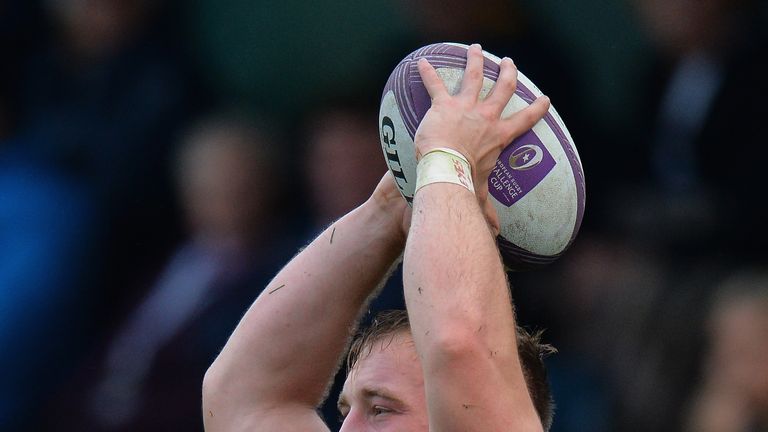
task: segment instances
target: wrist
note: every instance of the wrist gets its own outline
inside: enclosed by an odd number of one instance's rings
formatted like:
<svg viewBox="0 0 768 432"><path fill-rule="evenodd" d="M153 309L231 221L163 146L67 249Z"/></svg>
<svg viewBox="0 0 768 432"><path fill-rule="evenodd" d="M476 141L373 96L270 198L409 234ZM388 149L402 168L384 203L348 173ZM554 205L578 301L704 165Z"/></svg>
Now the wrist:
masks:
<svg viewBox="0 0 768 432"><path fill-rule="evenodd" d="M393 248L400 251L404 248L406 239L406 233L403 227L403 220L407 205L403 197L399 193L395 196L382 193L375 192L361 207L361 210L364 214L371 233L375 238L375 241L381 241Z"/></svg>
<svg viewBox="0 0 768 432"><path fill-rule="evenodd" d="M473 193L475 192L472 177L472 169L468 160L463 154L453 149L445 147L434 148L424 153L418 163L415 190L416 195L422 188L435 183L449 183L462 186Z"/></svg>

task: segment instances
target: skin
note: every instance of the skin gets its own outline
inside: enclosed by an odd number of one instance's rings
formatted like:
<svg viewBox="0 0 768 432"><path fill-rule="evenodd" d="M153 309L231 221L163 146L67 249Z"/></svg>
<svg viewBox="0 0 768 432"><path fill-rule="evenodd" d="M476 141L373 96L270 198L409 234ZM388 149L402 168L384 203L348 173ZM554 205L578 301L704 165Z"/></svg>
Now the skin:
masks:
<svg viewBox="0 0 768 432"><path fill-rule="evenodd" d="M419 71L433 101L415 137L418 155L438 147L448 147L465 155L469 159L476 186L480 184L477 196L460 186L438 182L424 187L415 196L412 219L389 174L383 177L373 194L366 202L333 224L283 268L252 305L209 370L203 384L203 414L207 431L328 431L316 412L361 312L404 249L404 288L417 362L395 343L363 360L347 382L345 401L348 411L343 431L542 431L542 427L527 391L516 347L515 323L505 276L493 234L499 225L487 202L487 177L503 147L542 119L550 104L545 97L505 120L499 116L515 90L517 71L509 58L502 61L500 76L490 95L483 101L477 100L482 82L482 54L478 44L470 48L461 93L451 97L433 68L425 61L419 62ZM385 387L408 407L408 414L392 415L372 409L383 401L366 393L376 383Z"/></svg>
<svg viewBox="0 0 768 432"><path fill-rule="evenodd" d="M402 332L393 337L376 342L367 356L362 357L348 375L338 403L339 411L344 420L341 432L366 430L375 431L428 431L428 422L423 378L423 374L413 340L409 334Z"/></svg>
<svg viewBox="0 0 768 432"><path fill-rule="evenodd" d="M688 421L688 430L699 432L719 432L748 430L753 424L763 424L767 422L768 402L768 346L755 342L768 340L768 302L763 299L746 297L733 300L720 306L714 315L711 325L710 334L712 349L708 356L702 386L696 395Z"/></svg>

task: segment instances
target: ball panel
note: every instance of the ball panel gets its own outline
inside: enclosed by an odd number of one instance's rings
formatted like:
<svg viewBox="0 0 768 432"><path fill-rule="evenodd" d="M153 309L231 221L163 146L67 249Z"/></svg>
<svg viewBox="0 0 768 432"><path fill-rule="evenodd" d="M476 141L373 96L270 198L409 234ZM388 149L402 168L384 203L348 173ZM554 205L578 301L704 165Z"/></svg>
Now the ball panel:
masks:
<svg viewBox="0 0 768 432"><path fill-rule="evenodd" d="M576 186L577 200L578 204L577 209L576 222L571 237L571 243L575 238L581 225L585 204L585 183L583 171L580 159L570 138L570 134L563 131L568 131L553 106L552 105L543 120L555 134L559 143L568 155L568 159L574 178ZM519 91L528 97L533 100L542 94L527 77L520 73L516 93ZM536 89L536 94L532 90ZM560 122L555 120L560 118Z"/></svg>

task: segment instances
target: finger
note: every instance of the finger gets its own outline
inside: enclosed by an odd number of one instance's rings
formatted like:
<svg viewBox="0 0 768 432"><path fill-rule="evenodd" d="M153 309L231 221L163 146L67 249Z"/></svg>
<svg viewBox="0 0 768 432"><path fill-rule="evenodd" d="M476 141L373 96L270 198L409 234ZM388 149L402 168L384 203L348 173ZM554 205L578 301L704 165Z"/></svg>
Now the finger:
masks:
<svg viewBox="0 0 768 432"><path fill-rule="evenodd" d="M491 91L485 100L489 104L495 107L500 115L503 110L506 106L513 95L515 91L517 83L517 70L512 60L507 57L501 60L499 76Z"/></svg>
<svg viewBox="0 0 768 432"><path fill-rule="evenodd" d="M460 94L471 98L476 101L483 83L483 68L484 58L482 54L482 50L479 44L474 44L469 47L467 54L467 62L464 74L463 76Z"/></svg>
<svg viewBox="0 0 768 432"><path fill-rule="evenodd" d="M550 99L546 96L541 96L535 100L532 104L506 119L502 120L505 124L506 131L509 141L513 140L524 133L529 130L539 121L545 116L550 106Z"/></svg>
<svg viewBox="0 0 768 432"><path fill-rule="evenodd" d="M484 186L485 192L484 197L481 201L481 205L483 212L485 218L494 237L498 236L500 232L500 221L497 212L490 199L488 199L488 189L487 184Z"/></svg>
<svg viewBox="0 0 768 432"><path fill-rule="evenodd" d="M433 66L424 58L420 58L417 64L418 70L422 80L430 96L433 100L439 97L448 95L448 92L443 81L437 73Z"/></svg>
<svg viewBox="0 0 768 432"><path fill-rule="evenodd" d="M484 210L488 223L494 238L500 235L500 221L497 213L495 208L492 203L488 200L485 201Z"/></svg>

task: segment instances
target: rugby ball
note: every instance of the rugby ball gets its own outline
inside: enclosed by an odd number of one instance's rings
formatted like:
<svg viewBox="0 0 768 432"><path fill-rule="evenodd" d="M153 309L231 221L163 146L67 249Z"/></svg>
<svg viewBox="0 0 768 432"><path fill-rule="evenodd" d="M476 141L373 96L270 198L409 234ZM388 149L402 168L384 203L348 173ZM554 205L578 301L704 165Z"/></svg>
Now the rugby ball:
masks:
<svg viewBox="0 0 768 432"><path fill-rule="evenodd" d="M511 142L501 154L488 180L489 196L499 216L500 230L497 242L505 264L509 269L520 270L533 268L553 262L572 244L580 228L585 204L585 188L584 175L578 153L570 134L554 107L550 107L549 113L530 130ZM454 43L437 43L420 48L407 56L395 67L385 86L380 104L379 123L381 146L388 166L403 197L412 204L416 180L416 164L414 137L421 120L431 105L431 99L421 80L416 63L421 58L426 58L444 81L450 94L455 94L460 88L466 61L468 46ZM518 84L514 95L502 113L504 118L531 104L542 92L524 75L518 71ZM498 77L500 58L484 51L484 80L480 98L486 97Z"/></svg>

